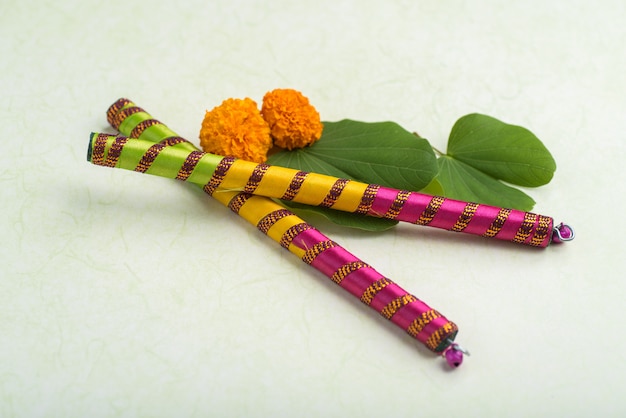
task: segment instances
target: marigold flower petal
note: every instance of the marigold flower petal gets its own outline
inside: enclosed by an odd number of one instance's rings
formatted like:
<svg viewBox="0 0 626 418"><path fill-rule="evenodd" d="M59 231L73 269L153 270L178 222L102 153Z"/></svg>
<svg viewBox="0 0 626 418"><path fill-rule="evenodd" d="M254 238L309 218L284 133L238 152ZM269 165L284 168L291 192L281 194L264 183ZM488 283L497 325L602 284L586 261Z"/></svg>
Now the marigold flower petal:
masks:
<svg viewBox="0 0 626 418"><path fill-rule="evenodd" d="M268 124L262 117L257 105L253 100L248 98L236 99L231 98L224 101L218 106L206 112L199 135L202 149L207 152L225 156L232 156L246 160L261 163L266 161L268 152L272 145L272 141Z"/></svg>
<svg viewBox="0 0 626 418"><path fill-rule="evenodd" d="M264 96L261 111L262 116L267 122L270 128L271 135L274 140L274 145L291 150L295 148L301 148L312 144L321 137L323 126L320 120L320 116L316 109L310 104L308 99L299 92L292 89L275 89Z"/></svg>

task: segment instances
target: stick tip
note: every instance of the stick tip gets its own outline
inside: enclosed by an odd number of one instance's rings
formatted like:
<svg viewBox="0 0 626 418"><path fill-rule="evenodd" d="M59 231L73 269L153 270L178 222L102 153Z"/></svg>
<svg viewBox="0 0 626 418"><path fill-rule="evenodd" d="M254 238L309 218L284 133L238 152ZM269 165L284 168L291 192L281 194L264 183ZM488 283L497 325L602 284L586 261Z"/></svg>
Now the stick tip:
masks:
<svg viewBox="0 0 626 418"><path fill-rule="evenodd" d="M87 155L87 161L92 162L93 146L94 139L98 134L94 132L93 131L90 135L90 138L88 146Z"/></svg>

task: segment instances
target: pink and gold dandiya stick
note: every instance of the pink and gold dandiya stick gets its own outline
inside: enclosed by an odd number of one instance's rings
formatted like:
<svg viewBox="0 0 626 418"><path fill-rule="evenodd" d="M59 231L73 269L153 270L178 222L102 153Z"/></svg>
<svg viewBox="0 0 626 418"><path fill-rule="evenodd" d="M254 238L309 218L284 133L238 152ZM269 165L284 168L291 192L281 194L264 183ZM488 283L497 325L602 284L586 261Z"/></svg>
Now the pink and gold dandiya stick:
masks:
<svg viewBox="0 0 626 418"><path fill-rule="evenodd" d="M155 148L153 142L140 139L109 141L108 146L114 145L125 149L116 161L118 167L191 182L210 190L210 194L234 191L238 191L311 205L438 228L456 232L462 232L537 247L546 247L552 242L561 242L573 239L573 230L563 223L555 227L553 218L529 212L457 200L410 191L396 189L287 168L250 162L230 157L224 157L176 146ZM135 106L127 106L109 117L111 125L137 139L141 132L152 130L152 119L145 119L147 113ZM145 154L151 157L144 161L137 161L138 157Z"/></svg>
<svg viewBox="0 0 626 418"><path fill-rule="evenodd" d="M453 342L459 329L455 324L364 262L291 212L270 199L245 192L221 191L217 193L215 187L204 187L204 191L245 219L282 246L325 275L340 286L404 330L431 350L444 356L449 364L455 367L461 364L464 350ZM170 149L187 155L185 164L180 167L175 177L182 180L193 175L194 160L207 157L190 143L126 99L120 99L110 107L107 116L110 123L122 133L142 139L153 144L141 153L136 153L136 149L126 149L125 144L132 140L126 137L103 134L93 134L87 159L98 165L117 167L121 161L134 161L134 171L145 172L152 169L154 161L163 157L160 153L165 149ZM129 150L133 155L124 156Z"/></svg>

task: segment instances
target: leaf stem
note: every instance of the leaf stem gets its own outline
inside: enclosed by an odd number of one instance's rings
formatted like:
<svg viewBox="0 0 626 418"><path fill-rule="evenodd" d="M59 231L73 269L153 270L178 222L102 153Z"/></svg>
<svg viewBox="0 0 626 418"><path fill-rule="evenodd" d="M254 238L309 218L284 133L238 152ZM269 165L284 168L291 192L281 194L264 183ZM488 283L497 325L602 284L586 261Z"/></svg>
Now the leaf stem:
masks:
<svg viewBox="0 0 626 418"><path fill-rule="evenodd" d="M433 146L431 145L432 148L435 153L439 156L444 156L447 155L443 152L439 150Z"/></svg>

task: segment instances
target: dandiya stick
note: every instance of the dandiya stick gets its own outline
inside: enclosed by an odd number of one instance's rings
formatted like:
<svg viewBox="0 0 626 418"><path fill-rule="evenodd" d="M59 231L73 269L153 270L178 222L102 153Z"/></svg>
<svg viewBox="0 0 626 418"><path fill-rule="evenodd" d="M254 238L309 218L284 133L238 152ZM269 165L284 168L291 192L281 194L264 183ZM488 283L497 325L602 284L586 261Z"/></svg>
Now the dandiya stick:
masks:
<svg viewBox="0 0 626 418"><path fill-rule="evenodd" d="M555 226L553 218L529 212L457 200L387 187L265 164L260 164L229 157L218 156L185 147L176 146L155 148L152 140L142 140L142 131L164 129L139 107L126 105L116 113L110 112L109 122L122 132L128 132L129 136L140 139L109 141L107 146L119 147L116 163L118 167L186 181L200 185L210 194L215 195L225 192L238 191L332 209L472 234L537 247L546 247L552 242L563 242L573 238L573 230L567 225Z"/></svg>
<svg viewBox="0 0 626 418"><path fill-rule="evenodd" d="M401 328L432 351L443 355L451 366L456 367L462 363L464 350L454 342L458 329L455 324L389 279L291 212L269 198L244 192L222 191L216 193L214 188L204 187L204 191L245 219L282 246L325 275L364 303ZM122 133L152 143L151 147L138 154L134 148L135 171L145 172L163 149L169 149L182 153L191 161L197 158L220 158L205 155L189 142L182 138L127 99L120 99L109 108L107 115L109 122ZM128 137L103 134L92 134L88 156L88 160L95 164L112 167L118 166L123 158ZM191 164L180 167L177 178L184 179L192 175Z"/></svg>

